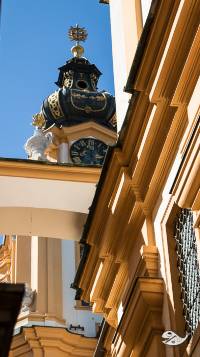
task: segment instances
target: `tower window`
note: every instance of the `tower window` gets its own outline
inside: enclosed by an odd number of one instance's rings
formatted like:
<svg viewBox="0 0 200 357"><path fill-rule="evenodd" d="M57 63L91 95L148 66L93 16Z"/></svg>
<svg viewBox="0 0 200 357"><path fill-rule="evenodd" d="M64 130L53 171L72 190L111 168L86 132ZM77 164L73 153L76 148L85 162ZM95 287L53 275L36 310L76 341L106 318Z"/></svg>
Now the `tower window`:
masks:
<svg viewBox="0 0 200 357"><path fill-rule="evenodd" d="M193 227L193 216L192 212L188 209L182 209L180 213L177 217L175 224L175 230L174 235L176 242L177 261L177 265L179 270L179 279L181 287L181 298L183 302L183 313L186 323L186 327L187 331L193 334L198 325L200 321L200 272L197 253L197 249L195 233Z"/></svg>
<svg viewBox="0 0 200 357"><path fill-rule="evenodd" d="M76 83L77 87L81 89L85 89L88 88L88 85L86 81L82 80L78 80Z"/></svg>

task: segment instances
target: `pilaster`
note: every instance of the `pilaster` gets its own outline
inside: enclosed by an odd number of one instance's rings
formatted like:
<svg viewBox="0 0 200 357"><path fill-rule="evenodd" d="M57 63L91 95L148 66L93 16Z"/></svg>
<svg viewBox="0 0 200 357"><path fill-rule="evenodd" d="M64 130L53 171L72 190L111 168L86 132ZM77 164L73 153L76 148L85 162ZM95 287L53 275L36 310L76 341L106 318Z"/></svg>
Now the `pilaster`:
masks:
<svg viewBox="0 0 200 357"><path fill-rule="evenodd" d="M27 236L20 236L20 235L16 237L16 241L15 246L16 244L15 251L15 283L27 283L30 287L31 285L31 237Z"/></svg>

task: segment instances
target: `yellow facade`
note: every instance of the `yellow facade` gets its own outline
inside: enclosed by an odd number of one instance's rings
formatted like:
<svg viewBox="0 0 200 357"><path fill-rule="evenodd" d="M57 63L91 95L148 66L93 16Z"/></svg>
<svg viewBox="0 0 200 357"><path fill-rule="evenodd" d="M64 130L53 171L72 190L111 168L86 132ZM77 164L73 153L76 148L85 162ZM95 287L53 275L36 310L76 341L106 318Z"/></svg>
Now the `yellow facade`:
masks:
<svg viewBox="0 0 200 357"><path fill-rule="evenodd" d="M198 356L200 352L199 327L195 329L194 334L183 343L175 347L165 345L162 340L163 331L172 330L180 336L185 336L185 322L183 318L173 233L175 218L183 207L192 211L197 248L199 248L199 218L200 198L199 194L200 172L199 149L199 71L200 67L199 56L200 33L198 28L200 13L200 1L152 1L150 11L141 35L124 90L129 92L131 98L117 144L107 159L100 181L101 189L97 192L93 209L89 217L87 230L80 241L90 246L90 251L77 285L82 290L81 297L92 302L94 312L102 313L108 325L107 329L100 342L99 351L104 350L104 356L136 357L177 356ZM124 2L110 0L112 28L118 22L127 25L122 13L117 19L112 17L114 6L120 3L126 7ZM125 27L124 34L129 36Z"/></svg>

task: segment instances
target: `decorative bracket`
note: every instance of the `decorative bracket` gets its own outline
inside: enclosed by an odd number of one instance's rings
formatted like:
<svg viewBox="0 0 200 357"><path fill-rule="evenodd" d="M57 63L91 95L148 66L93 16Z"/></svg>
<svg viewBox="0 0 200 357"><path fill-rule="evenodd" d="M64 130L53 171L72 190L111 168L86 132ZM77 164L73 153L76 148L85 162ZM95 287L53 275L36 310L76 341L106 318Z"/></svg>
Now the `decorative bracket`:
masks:
<svg viewBox="0 0 200 357"><path fill-rule="evenodd" d="M175 332L171 331L167 331L162 334L162 338L166 339L165 341L161 341L165 344L171 346L176 346L181 344L187 340L187 339L190 335L190 333L186 332L186 333L185 337L181 337L176 334Z"/></svg>

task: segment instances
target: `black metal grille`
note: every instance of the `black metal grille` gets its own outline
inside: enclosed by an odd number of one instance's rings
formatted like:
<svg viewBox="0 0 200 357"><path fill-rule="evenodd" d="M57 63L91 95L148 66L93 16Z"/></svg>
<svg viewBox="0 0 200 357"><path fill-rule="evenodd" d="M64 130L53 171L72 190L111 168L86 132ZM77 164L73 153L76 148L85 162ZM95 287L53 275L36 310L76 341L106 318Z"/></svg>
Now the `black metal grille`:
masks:
<svg viewBox="0 0 200 357"><path fill-rule="evenodd" d="M186 330L192 334L200 321L200 273L197 252L195 233L193 227L193 215L191 211L187 209L182 209L176 220L175 225L175 230L176 248L178 259L179 279L181 286L181 298L183 302L183 312L186 322Z"/></svg>

